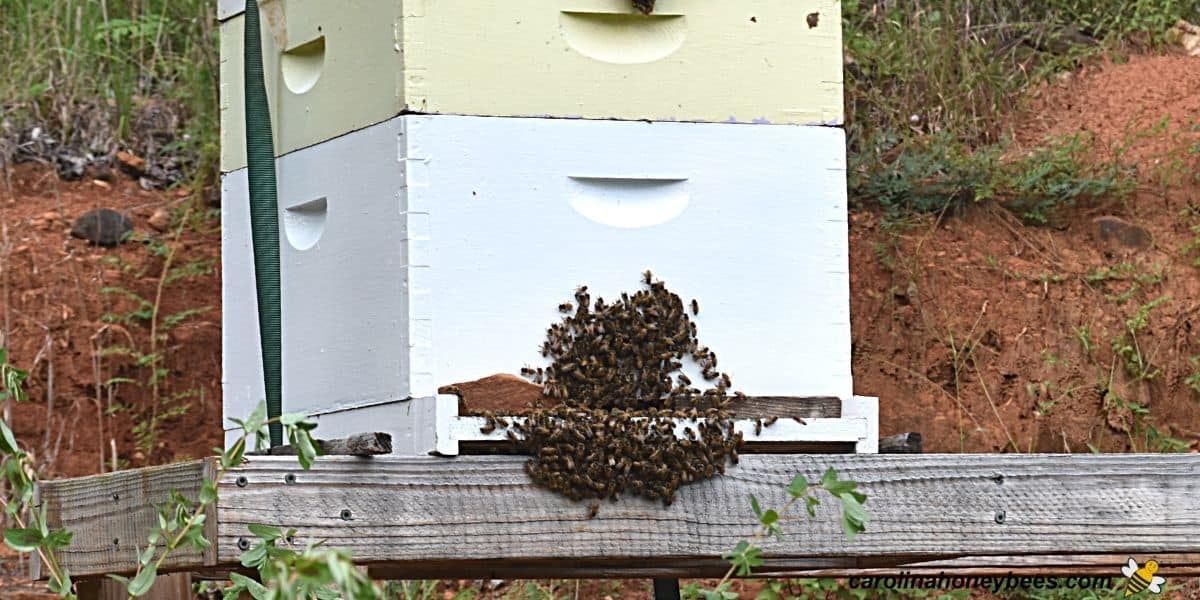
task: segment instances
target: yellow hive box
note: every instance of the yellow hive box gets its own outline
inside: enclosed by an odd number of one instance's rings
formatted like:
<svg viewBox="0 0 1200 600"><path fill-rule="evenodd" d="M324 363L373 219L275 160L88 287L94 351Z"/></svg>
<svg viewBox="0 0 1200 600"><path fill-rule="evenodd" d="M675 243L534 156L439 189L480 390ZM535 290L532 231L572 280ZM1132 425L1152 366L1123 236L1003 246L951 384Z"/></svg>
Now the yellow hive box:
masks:
<svg viewBox="0 0 1200 600"><path fill-rule="evenodd" d="M406 112L467 115L784 124L840 124L843 116L840 6L838 0L659 0L652 16L637 14L630 0L268 0L262 3L264 58L278 155L316 144ZM222 14L234 14L221 25L222 171L245 166L243 76L244 16L225 1Z"/></svg>

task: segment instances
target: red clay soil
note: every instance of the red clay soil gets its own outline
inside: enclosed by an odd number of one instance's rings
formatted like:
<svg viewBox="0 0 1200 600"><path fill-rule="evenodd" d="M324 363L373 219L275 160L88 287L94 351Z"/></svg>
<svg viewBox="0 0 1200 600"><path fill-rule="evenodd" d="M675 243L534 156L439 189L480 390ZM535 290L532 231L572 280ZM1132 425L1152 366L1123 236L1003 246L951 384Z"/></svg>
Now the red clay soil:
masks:
<svg viewBox="0 0 1200 600"><path fill-rule="evenodd" d="M983 204L952 218L918 220L902 228L887 225L873 212L851 214L852 304L855 392L881 398L882 434L921 431L927 452L1061 452L1194 451L1200 441L1200 397L1187 382L1200 368L1191 358L1200 355L1200 278L1191 249L1200 212L1189 200L1200 195L1191 147L1200 113L1200 59L1161 55L1094 67L1039 90L1016 138L1028 148L1045 138L1084 131L1095 135L1097 159L1111 158L1117 144L1128 146L1120 156L1137 166L1140 188L1129 200L1079 207L1054 227L1026 227L1004 209ZM150 331L143 319L106 319L137 309L136 304L104 288L123 288L153 300L163 265L146 244L132 242L104 250L68 236L71 218L101 205L130 213L137 232L171 245L174 230L156 231L148 221L158 208L179 216L189 201L170 194L143 191L132 181L60 183L45 167L25 166L12 173L10 190L0 180L0 328L14 364L31 370L29 401L14 408L15 433L59 476L92 474L111 462L110 444L115 443L120 467L134 467L199 457L220 443L220 325L219 234L214 216L200 213L179 239L176 266L189 264L201 274L164 285L160 316L205 308L167 331L163 344L167 373L159 388L159 414L178 413L159 424L159 439L147 449L136 448L134 429L155 412L148 370L100 348L130 346L149 352ZM1130 248L1101 239L1092 219L1112 215L1148 230L1154 241L1146 248ZM590 581L581 597L650 597L642 582L630 582L610 592ZM505 387L528 402L528 387L509 379ZM143 383L105 385L116 376ZM1122 358L1114 344L1132 348ZM501 408L503 404L469 406L473 409Z"/></svg>
<svg viewBox="0 0 1200 600"><path fill-rule="evenodd" d="M938 224L932 218L901 231L884 228L873 213L851 214L852 311L856 392L881 397L882 432L922 431L928 452L1053 452L1195 450L1200 436L1200 397L1185 381L1200 369L1191 359L1200 354L1196 328L1200 326L1200 274L1187 251L1197 235L1190 229L1200 221L1189 200L1197 195L1192 129L1200 108L1200 59L1176 56L1136 57L1126 64L1106 64L1041 90L1020 137L1028 142L1075 132L1090 132L1097 140L1098 160L1112 157L1105 149L1120 142L1127 146L1123 157L1137 168L1140 188L1128 201L1078 207L1055 227L1024 227L1007 210L984 205ZM1114 215L1146 229L1154 237L1149 249L1130 248L1101 240L1093 218ZM1114 342L1133 347L1146 366L1132 369L1114 351ZM1132 335L1127 324L1144 305L1164 297ZM1171 125L1163 132L1149 128L1166 117Z"/></svg>
<svg viewBox="0 0 1200 600"><path fill-rule="evenodd" d="M218 220L202 208L193 212L177 243L173 227L159 233L148 222L159 208L182 217L190 201L171 194L144 191L131 180L60 182L49 169L25 164L12 172L7 189L0 180L0 335L14 365L30 371L27 402L14 406L14 429L20 441L48 464L52 476L76 476L111 470L113 445L120 468L143 466L208 455L220 442L220 297ZM135 366L136 358L121 354L118 348L133 348L147 356L151 351L149 321L126 315L142 307L128 293L155 302L164 260L151 253L156 244L177 247L172 269L177 274L193 271L194 275L166 282L161 293L157 350L163 357L156 411L150 368ZM109 250L69 236L72 219L99 206L128 213L134 224L135 235L155 242L130 241ZM158 435L152 442L136 448L135 426ZM170 327L167 319L186 310L202 311ZM152 432L147 426L155 415L176 414L159 422ZM113 378L126 378L126 383L112 383Z"/></svg>

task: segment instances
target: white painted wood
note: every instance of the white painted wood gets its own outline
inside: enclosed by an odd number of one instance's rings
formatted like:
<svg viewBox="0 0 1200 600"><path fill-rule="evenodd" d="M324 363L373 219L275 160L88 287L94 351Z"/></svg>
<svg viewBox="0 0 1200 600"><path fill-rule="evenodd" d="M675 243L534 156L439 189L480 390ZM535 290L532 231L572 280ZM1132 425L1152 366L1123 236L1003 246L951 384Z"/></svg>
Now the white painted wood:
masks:
<svg viewBox="0 0 1200 600"><path fill-rule="evenodd" d="M392 435L393 454L413 456L427 455L435 450L435 434L436 400L430 396L360 408L350 409L316 415L312 418L318 425L319 437L325 439L339 438L366 432L384 432Z"/></svg>
<svg viewBox="0 0 1200 600"><path fill-rule="evenodd" d="M443 456L457 456L459 452L459 439L454 432L454 424L458 417L459 399L456 395L438 395L436 401L436 430L435 434L436 444L436 454Z"/></svg>
<svg viewBox="0 0 1200 600"><path fill-rule="evenodd" d="M412 372L410 357L421 350L410 338L408 317L406 217L403 213L404 167L398 156L396 132L335 140L314 151L296 153L276 161L280 216L284 411L317 414L380 404L410 397L431 397L434 392L428 376ZM223 227L224 383L226 417L247 416L264 396L246 174L244 169L223 177ZM425 393L413 393L414 380L422 381Z"/></svg>
<svg viewBox="0 0 1200 600"><path fill-rule="evenodd" d="M362 433L381 432L391 434L393 454L408 456L421 456L434 452L437 428L435 398L414 398L373 405L322 413L309 413L309 420L319 425L314 436L321 439L339 439ZM241 436L242 432L226 420L225 446L228 447ZM226 405L226 418L240 416L231 412ZM293 412L287 408L285 399L285 412Z"/></svg>
<svg viewBox="0 0 1200 600"><path fill-rule="evenodd" d="M816 125L843 121L841 20L838 0L658 0L653 16L637 14L630 0L372 0L345 5L327 0L279 0L262 3L264 67L279 155L307 147L408 112L469 115ZM221 96L222 172L245 166L243 76L244 17L232 17L240 3L221 4ZM817 27L808 26L811 14L819 14Z"/></svg>
<svg viewBox="0 0 1200 600"><path fill-rule="evenodd" d="M863 454L873 454L879 452L879 413L878 398L858 396L853 396L842 400L842 418L860 419L866 423L868 428L857 442L856 447L856 453Z"/></svg>
<svg viewBox="0 0 1200 600"><path fill-rule="evenodd" d="M245 0L217 0L217 20L224 21L230 18L244 13L245 9Z"/></svg>
<svg viewBox="0 0 1200 600"><path fill-rule="evenodd" d="M801 422L790 418L780 419L770 426L763 426L760 433L756 434L757 419L738 419L734 421L735 431L743 434L744 441L749 443L800 442L859 442L865 437L868 430L867 419L862 417L838 418L805 419ZM507 439L508 428L498 426L494 431L485 434L480 431L485 424L485 417L458 417L451 422L450 434L457 442L478 441L503 441ZM680 419L675 422L676 438L684 438L688 429L696 433L698 424L707 421L704 419ZM524 417L502 417L514 424L524 423Z"/></svg>
<svg viewBox="0 0 1200 600"><path fill-rule="evenodd" d="M852 396L844 144L841 130L827 128L406 115L278 160L282 252L285 410L318 414L415 397L433 397L438 386L518 371L525 364L546 364L538 351L547 327L561 318L556 307L585 282L594 296L616 298L621 291L639 289L641 272L649 268L683 298L700 301L699 338L720 356L720 368L734 376L734 387L752 396ZM225 176L224 261L226 415L247 415L262 394L244 170ZM695 364L685 366L699 382Z"/></svg>
<svg viewBox="0 0 1200 600"><path fill-rule="evenodd" d="M640 286L638 274L649 268L682 298L700 300L699 338L720 356L720 367L733 375L734 387L752 396L851 396L848 246L843 132L831 128L731 127L725 125L447 117L407 117L409 204L415 239L417 215L428 215L429 238L412 241L411 293L430 293L428 303L413 302L413 318L430 315L433 326L433 367L439 386L545 363L538 351L547 327L561 318L555 307L584 282L593 295L611 299ZM640 218L637 208L675 203L684 194L687 208L668 221L647 227L616 227L591 219L581 203L610 213L611 219Z"/></svg>

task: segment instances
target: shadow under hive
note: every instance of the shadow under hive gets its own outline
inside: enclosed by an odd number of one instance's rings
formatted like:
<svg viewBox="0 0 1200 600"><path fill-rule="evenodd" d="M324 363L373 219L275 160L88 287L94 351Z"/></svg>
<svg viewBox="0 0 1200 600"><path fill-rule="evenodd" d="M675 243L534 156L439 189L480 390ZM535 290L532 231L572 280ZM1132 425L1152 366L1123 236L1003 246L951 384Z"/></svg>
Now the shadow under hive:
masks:
<svg viewBox="0 0 1200 600"><path fill-rule="evenodd" d="M561 304L562 322L551 326L541 352L553 362L546 370L525 367L522 372L536 383L542 383L545 395L561 402L552 408L535 407L522 423L512 424L509 440L532 456L525 469L537 483L577 500L588 498L618 498L623 492L671 503L680 486L723 473L729 459L736 464L741 435L735 433L729 403L730 376L717 370L717 354L698 343L696 324L689 317L700 312L696 299L687 304L647 271L643 279L646 288L607 303L599 296L593 303L585 285L575 292L575 302ZM680 370L688 358L698 362L709 388L703 391ZM498 422L490 415L484 428L490 431Z"/></svg>

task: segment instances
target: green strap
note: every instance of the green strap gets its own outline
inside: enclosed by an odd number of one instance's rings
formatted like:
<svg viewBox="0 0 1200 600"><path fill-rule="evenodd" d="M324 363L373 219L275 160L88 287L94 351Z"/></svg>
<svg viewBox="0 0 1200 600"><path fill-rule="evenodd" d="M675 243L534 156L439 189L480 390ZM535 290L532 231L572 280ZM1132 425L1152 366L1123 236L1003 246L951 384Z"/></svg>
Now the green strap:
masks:
<svg viewBox="0 0 1200 600"><path fill-rule="evenodd" d="M281 385L281 325L280 248L278 226L276 178L271 123L262 56L260 15L257 0L246 0L244 45L246 136L247 159L256 286L265 389L268 417L273 419L282 416ZM270 425L271 446L283 445L283 427L277 422Z"/></svg>

